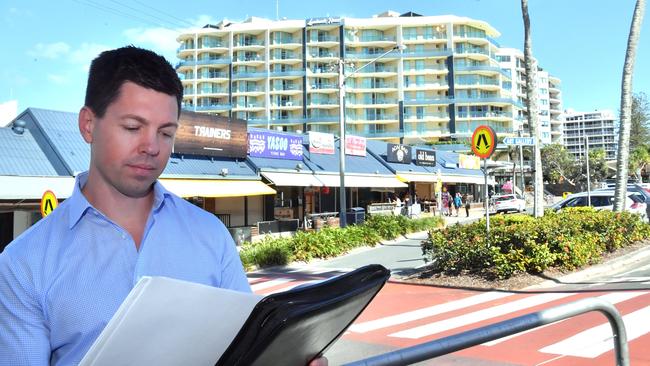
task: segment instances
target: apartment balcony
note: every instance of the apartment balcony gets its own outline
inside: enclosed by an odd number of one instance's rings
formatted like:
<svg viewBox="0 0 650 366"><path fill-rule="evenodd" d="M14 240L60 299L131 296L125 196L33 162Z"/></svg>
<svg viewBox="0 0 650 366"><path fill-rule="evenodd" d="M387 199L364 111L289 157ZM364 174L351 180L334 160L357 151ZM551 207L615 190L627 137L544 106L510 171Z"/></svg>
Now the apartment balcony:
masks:
<svg viewBox="0 0 650 366"><path fill-rule="evenodd" d="M287 85L280 87L274 87L272 83L270 93L273 94L297 94L302 92L302 88L301 85Z"/></svg>
<svg viewBox="0 0 650 366"><path fill-rule="evenodd" d="M386 114L371 116L357 116L348 112L346 114L346 123L367 123L380 121L385 123L398 122L398 114Z"/></svg>
<svg viewBox="0 0 650 366"><path fill-rule="evenodd" d="M498 73L507 78L507 80L511 80L511 75L506 71L497 66L482 65L472 66L458 65L454 65L454 72L483 72Z"/></svg>
<svg viewBox="0 0 650 366"><path fill-rule="evenodd" d="M467 54L489 56L489 50L485 48L481 47L463 47L465 46L458 47L458 46L454 48L454 53L457 54L464 54L469 55Z"/></svg>
<svg viewBox="0 0 650 366"><path fill-rule="evenodd" d="M334 98L328 98L326 99L314 99L309 102L308 107L309 108L321 108L338 107L338 99Z"/></svg>
<svg viewBox="0 0 650 366"><path fill-rule="evenodd" d="M384 107L396 107L398 103L397 98L378 98L374 99L370 98L358 99L353 98L346 100L346 107L353 108L365 108L381 106Z"/></svg>
<svg viewBox="0 0 650 366"><path fill-rule="evenodd" d="M321 51L319 52L311 52L307 54L309 60L310 59L326 59L326 61L333 61L338 59L339 58L339 54L338 52L330 51Z"/></svg>
<svg viewBox="0 0 650 366"><path fill-rule="evenodd" d="M456 121L456 134L461 135L472 135L475 129L482 125L487 125L491 127L497 134L514 134L515 131L510 127L505 126L500 124L492 123L486 123L485 121L477 122L460 122Z"/></svg>
<svg viewBox="0 0 650 366"><path fill-rule="evenodd" d="M233 79L264 79L266 78L268 74L266 70L262 71L255 71L251 72L245 71L237 71L233 72L232 80Z"/></svg>
<svg viewBox="0 0 650 366"><path fill-rule="evenodd" d="M383 82L381 83L357 84L353 83L347 84L347 90L352 91L374 90L385 89L397 89L397 83L389 82Z"/></svg>
<svg viewBox="0 0 650 366"><path fill-rule="evenodd" d="M229 79L228 72L201 72L197 74L197 79L201 80L210 79Z"/></svg>
<svg viewBox="0 0 650 366"><path fill-rule="evenodd" d="M261 103L247 103L237 104L233 106L232 110L235 111L251 111L249 112L261 111L265 109L265 108L264 104L260 102Z"/></svg>
<svg viewBox="0 0 650 366"><path fill-rule="evenodd" d="M388 36L370 35L366 36L364 35L356 37L355 36L345 35L345 43L351 45L374 45L379 46L396 45L396 36Z"/></svg>
<svg viewBox="0 0 650 366"><path fill-rule="evenodd" d="M191 106L186 106L182 109L199 112L210 112L227 111L232 109L232 106L229 104L207 104L203 105Z"/></svg>
<svg viewBox="0 0 650 366"><path fill-rule="evenodd" d="M448 69L447 69L446 65L425 65L422 69L412 68L403 67L403 75L415 75L438 74L444 74L448 73Z"/></svg>
<svg viewBox="0 0 650 366"><path fill-rule="evenodd" d="M270 107L275 109L286 110L297 110L302 109L302 103L299 101L281 101L283 102L275 103L271 103Z"/></svg>
<svg viewBox="0 0 650 366"><path fill-rule="evenodd" d="M260 40L256 40L251 39L247 40L238 40L234 42L233 48L244 48L255 49L264 48L264 41Z"/></svg>
<svg viewBox="0 0 650 366"><path fill-rule="evenodd" d="M285 36L283 37L272 37L271 40L271 46L292 45L298 45L298 46L302 45L302 39L298 37Z"/></svg>
<svg viewBox="0 0 650 366"><path fill-rule="evenodd" d="M408 48L404 50L401 55L405 59L413 58L434 57L447 57L452 55L453 53L452 51L447 49L441 50L437 49L425 50L420 50Z"/></svg>
<svg viewBox="0 0 650 366"><path fill-rule="evenodd" d="M210 58L195 60L192 59L182 60L176 65L176 69L185 67L189 67L203 65L208 65L231 64L231 57L219 57L217 58Z"/></svg>
<svg viewBox="0 0 650 366"><path fill-rule="evenodd" d="M339 122L340 120L338 115L325 115L321 116L310 116L304 120L308 123L319 124L319 123L326 124L330 124L334 122Z"/></svg>
<svg viewBox="0 0 650 366"><path fill-rule="evenodd" d="M346 132L355 135L361 136L372 139L387 138L398 138L403 137L404 133L400 130L386 131L376 131L372 132L368 131L361 131L351 130Z"/></svg>
<svg viewBox="0 0 650 366"><path fill-rule="evenodd" d="M500 84L499 80L495 79L478 77L474 75L471 75L475 77L463 78L457 78L455 81L455 87L487 87L491 89L497 88L498 89L500 88Z"/></svg>
<svg viewBox="0 0 650 366"><path fill-rule="evenodd" d="M406 138L422 137L423 138L442 137L450 135L450 131L448 127L439 127L419 126L404 125L403 136Z"/></svg>
<svg viewBox="0 0 650 366"><path fill-rule="evenodd" d="M254 96L255 95L261 95L265 93L265 91L264 87L260 86L250 86L246 87L242 87L234 88L232 90L233 95L237 96L244 95Z"/></svg>
<svg viewBox="0 0 650 366"><path fill-rule="evenodd" d="M445 105L453 103L454 99L446 96L438 96L440 97L418 98L404 98L404 106L430 105Z"/></svg>
<svg viewBox="0 0 650 366"><path fill-rule="evenodd" d="M338 44L339 42L339 37L334 35L317 35L319 36L312 37L308 39L307 43L310 44L323 43Z"/></svg>
<svg viewBox="0 0 650 366"><path fill-rule="evenodd" d="M421 84L413 83L408 85L404 85L404 89L408 91L427 90L443 91L449 89L449 85L447 83L443 82L439 82L435 83L431 83Z"/></svg>
<svg viewBox="0 0 650 366"><path fill-rule="evenodd" d="M397 73L397 67L392 66L378 65L371 64L363 68L356 73L359 74L385 74L393 74ZM354 68L346 67L346 73L350 74L356 70Z"/></svg>
<svg viewBox="0 0 650 366"><path fill-rule="evenodd" d="M439 41L447 41L447 36L446 32L431 32L433 33L417 34L403 34L402 41L407 44L418 43L425 43Z"/></svg>
<svg viewBox="0 0 650 366"><path fill-rule="evenodd" d="M316 84L311 84L311 89L320 91L325 90L338 91L338 85L334 83L320 83Z"/></svg>
<svg viewBox="0 0 650 366"><path fill-rule="evenodd" d="M227 95L228 93L228 89L226 88L220 87L215 87L211 88L208 87L204 88L198 88L198 95L204 96L219 95Z"/></svg>
<svg viewBox="0 0 650 366"><path fill-rule="evenodd" d="M263 57L259 55L239 55L233 59L233 63L236 64L260 65L265 63L265 61Z"/></svg>
<svg viewBox="0 0 650 366"><path fill-rule="evenodd" d="M378 57L386 52L386 50L381 50L383 51L371 52L363 51L359 52L355 51L346 51L345 56L346 59L358 59L360 60L365 59L370 60L374 59ZM384 56L382 56L382 59L400 58L403 55L397 50L393 50Z"/></svg>
<svg viewBox="0 0 650 366"><path fill-rule="evenodd" d="M303 70L290 70L288 71L272 71L269 73L269 77L289 77L293 78L297 77L301 77L305 76L305 71Z"/></svg>
<svg viewBox="0 0 650 366"><path fill-rule="evenodd" d="M289 116L284 117L275 116L277 117L265 118L252 118L248 119L248 125L265 125L269 124L274 125L294 125L301 124L305 123L306 119L301 117L297 117Z"/></svg>
<svg viewBox="0 0 650 366"><path fill-rule="evenodd" d="M455 97L453 101L457 104L483 104L487 103L503 105L509 105L507 104L521 106L520 108L524 108L522 104L516 101L509 98L499 97L480 97L482 96L470 97L463 96L459 97Z"/></svg>
<svg viewBox="0 0 650 366"><path fill-rule="evenodd" d="M280 63L291 63L302 62L302 55L297 53L292 52L290 53L278 53L280 54L272 53L270 55L270 60L271 62Z"/></svg>
<svg viewBox="0 0 650 366"><path fill-rule="evenodd" d="M228 43L224 41L213 40L200 42L198 49L204 49L202 50L209 49L219 49L217 48L227 49L228 47Z"/></svg>
<svg viewBox="0 0 650 366"><path fill-rule="evenodd" d="M418 114L404 113L404 122L416 123L419 122L435 122L448 121L450 117L447 113L428 113Z"/></svg>

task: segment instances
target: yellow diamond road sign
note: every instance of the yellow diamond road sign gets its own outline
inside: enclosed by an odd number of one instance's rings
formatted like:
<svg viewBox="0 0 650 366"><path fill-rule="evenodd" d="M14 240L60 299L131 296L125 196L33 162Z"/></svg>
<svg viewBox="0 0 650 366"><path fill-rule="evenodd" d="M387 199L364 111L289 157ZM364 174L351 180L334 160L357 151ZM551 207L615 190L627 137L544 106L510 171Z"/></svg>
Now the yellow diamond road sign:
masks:
<svg viewBox="0 0 650 366"><path fill-rule="evenodd" d="M56 197L52 191L48 190L43 194L40 206L41 213L43 217L47 216L49 214L57 207L58 203Z"/></svg>
<svg viewBox="0 0 650 366"><path fill-rule="evenodd" d="M492 155L496 146L497 142L497 138L496 134L492 128L488 126L483 125L476 128L472 136L471 141L471 147L474 154L480 158L486 159Z"/></svg>

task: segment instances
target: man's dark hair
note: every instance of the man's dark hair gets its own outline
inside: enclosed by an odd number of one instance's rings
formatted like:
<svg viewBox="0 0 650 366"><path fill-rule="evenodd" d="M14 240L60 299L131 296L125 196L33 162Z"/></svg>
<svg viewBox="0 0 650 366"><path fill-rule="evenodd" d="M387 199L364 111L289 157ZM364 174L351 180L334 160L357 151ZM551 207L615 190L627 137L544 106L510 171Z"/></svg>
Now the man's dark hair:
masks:
<svg viewBox="0 0 650 366"><path fill-rule="evenodd" d="M91 62L85 98L85 106L89 107L99 118L103 117L108 106L118 97L120 89L124 82L129 81L143 87L176 97L178 105L178 112L180 117L180 109L183 92L182 84L175 70L165 58L151 51L133 46L128 46L103 52Z"/></svg>

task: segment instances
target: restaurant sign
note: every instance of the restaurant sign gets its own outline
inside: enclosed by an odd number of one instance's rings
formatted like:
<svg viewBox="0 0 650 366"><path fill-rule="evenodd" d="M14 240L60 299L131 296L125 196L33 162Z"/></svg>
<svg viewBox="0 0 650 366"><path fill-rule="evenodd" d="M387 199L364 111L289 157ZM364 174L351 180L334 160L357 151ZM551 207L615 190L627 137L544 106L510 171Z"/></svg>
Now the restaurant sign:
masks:
<svg viewBox="0 0 650 366"><path fill-rule="evenodd" d="M303 156L302 137L299 135L285 134L266 131L253 131L248 133L248 153L251 157L272 158L291 160L302 160Z"/></svg>
<svg viewBox="0 0 650 366"><path fill-rule="evenodd" d="M204 156L241 158L245 158L247 151L247 126L246 121L242 120L187 111L182 111L179 120L179 125L175 139L173 152L179 154L186 154Z"/></svg>
<svg viewBox="0 0 650 366"><path fill-rule="evenodd" d="M473 169L477 170L480 169L480 160L481 159L476 156L465 155L463 154L459 154L459 168L469 169Z"/></svg>
<svg viewBox="0 0 650 366"><path fill-rule="evenodd" d="M426 150L416 149L416 165L427 166L435 166L436 164L436 152L431 150Z"/></svg>
<svg viewBox="0 0 650 366"><path fill-rule="evenodd" d="M387 146L387 161L390 162L409 164L412 162L412 151L411 147L407 145L396 144L392 144L388 143Z"/></svg>
<svg viewBox="0 0 650 366"><path fill-rule="evenodd" d="M330 154L330 155L335 153L334 136L333 134L309 131L309 149L310 153L325 154Z"/></svg>
<svg viewBox="0 0 650 366"><path fill-rule="evenodd" d="M346 155L366 156L366 138L358 136L346 135L345 138L345 151Z"/></svg>

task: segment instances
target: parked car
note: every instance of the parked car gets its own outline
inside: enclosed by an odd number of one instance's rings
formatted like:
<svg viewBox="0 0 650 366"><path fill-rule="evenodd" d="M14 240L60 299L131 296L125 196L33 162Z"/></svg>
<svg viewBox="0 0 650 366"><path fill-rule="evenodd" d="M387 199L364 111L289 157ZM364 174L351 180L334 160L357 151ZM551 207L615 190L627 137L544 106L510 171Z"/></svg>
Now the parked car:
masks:
<svg viewBox="0 0 650 366"><path fill-rule="evenodd" d="M628 192L625 205L625 209L626 211L638 214L642 217L644 221L648 221L647 209L647 205L645 201L645 197L641 194L637 192ZM605 191L598 190L590 192L591 206L599 210L613 210L614 196L614 192L610 190ZM583 192L579 193L573 194L550 207L556 211L569 207L583 207L588 206L588 196L587 192Z"/></svg>
<svg viewBox="0 0 650 366"><path fill-rule="evenodd" d="M525 210L526 205L526 201L521 195L517 194L507 194L503 195L496 195L492 197L494 204L494 210L498 213L503 212L514 211L521 212Z"/></svg>
<svg viewBox="0 0 650 366"><path fill-rule="evenodd" d="M633 192L638 193L644 197L644 201L646 204L646 216L650 218L650 192L640 184L627 184L627 192ZM601 191L610 191L614 193L615 185L610 186L612 187L597 189L596 191L600 192Z"/></svg>

